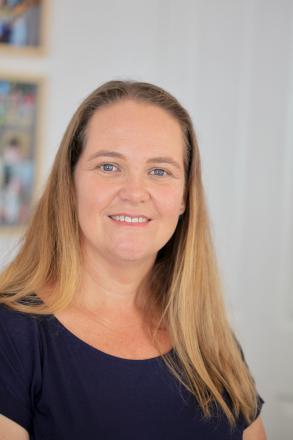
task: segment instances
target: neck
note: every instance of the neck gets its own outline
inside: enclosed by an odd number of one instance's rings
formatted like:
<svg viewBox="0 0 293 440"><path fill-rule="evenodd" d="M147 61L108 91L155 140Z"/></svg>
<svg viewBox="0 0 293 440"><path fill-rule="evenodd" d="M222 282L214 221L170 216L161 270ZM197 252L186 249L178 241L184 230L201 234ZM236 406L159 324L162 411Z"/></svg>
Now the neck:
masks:
<svg viewBox="0 0 293 440"><path fill-rule="evenodd" d="M81 284L75 296L74 301L76 305L93 311L99 309L114 311L123 311L127 312L139 310L143 300L143 296L146 295L144 282L154 263L155 257L150 258L138 261L118 261L108 260L93 252L88 251L83 253L83 262Z"/></svg>

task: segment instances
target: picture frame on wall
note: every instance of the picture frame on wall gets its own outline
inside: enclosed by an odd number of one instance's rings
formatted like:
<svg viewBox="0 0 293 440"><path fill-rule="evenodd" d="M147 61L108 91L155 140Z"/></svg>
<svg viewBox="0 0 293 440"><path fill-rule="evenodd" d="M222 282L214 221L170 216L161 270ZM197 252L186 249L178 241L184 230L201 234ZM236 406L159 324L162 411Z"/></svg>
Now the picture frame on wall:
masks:
<svg viewBox="0 0 293 440"><path fill-rule="evenodd" d="M33 204L39 165L41 108L43 82L43 78L23 78L0 73L0 232L15 231L27 224Z"/></svg>
<svg viewBox="0 0 293 440"><path fill-rule="evenodd" d="M47 0L0 0L0 51L8 52L11 54L19 54L38 55L44 53L46 44L45 40L46 36L47 8Z"/></svg>

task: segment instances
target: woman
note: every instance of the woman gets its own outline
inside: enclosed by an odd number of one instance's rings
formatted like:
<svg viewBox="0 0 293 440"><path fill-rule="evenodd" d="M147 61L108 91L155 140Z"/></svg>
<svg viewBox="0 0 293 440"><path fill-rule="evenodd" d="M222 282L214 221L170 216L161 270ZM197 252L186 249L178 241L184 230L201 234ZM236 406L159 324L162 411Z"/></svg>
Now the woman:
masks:
<svg viewBox="0 0 293 440"><path fill-rule="evenodd" d="M45 190L34 212L19 253L2 274L0 281L1 300L0 389L0 430L11 439L152 439L226 439L264 440L266 435L259 414L263 401L257 392L239 344L226 318L209 226L201 178L199 150L189 115L173 96L155 85L131 81L110 81L99 87L81 104L70 122L59 149Z"/></svg>

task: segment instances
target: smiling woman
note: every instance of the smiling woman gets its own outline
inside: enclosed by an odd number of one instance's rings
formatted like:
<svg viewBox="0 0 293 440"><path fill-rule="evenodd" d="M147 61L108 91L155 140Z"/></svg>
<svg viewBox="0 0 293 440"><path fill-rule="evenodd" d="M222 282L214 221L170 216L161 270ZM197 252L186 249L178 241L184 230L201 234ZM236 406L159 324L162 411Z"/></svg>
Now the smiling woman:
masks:
<svg viewBox="0 0 293 440"><path fill-rule="evenodd" d="M139 267L143 276L153 265L157 252L164 246L175 231L180 213L184 211L184 141L180 124L164 110L155 105L123 99L124 100L96 111L88 123L85 146L75 167L74 174L78 219L81 232L81 244L85 260L101 264L108 264L115 272L128 261L132 261L132 269ZM132 218L138 219L147 218L147 222L128 221ZM116 160L115 163L103 162L109 157ZM120 216L119 220L109 221L109 217ZM165 152L169 152L166 158L162 157ZM166 169L155 168L164 165ZM160 171L159 175L153 171Z"/></svg>
<svg viewBox="0 0 293 440"><path fill-rule="evenodd" d="M258 394L240 345L227 319L210 231L201 176L199 151L192 123L187 112L171 94L153 84L131 81L110 81L97 88L77 109L64 135L43 195L37 205L17 256L0 276L0 414L0 432L10 438L23 438L9 436L16 425L32 439L48 438L61 439L99 438L120 439L149 438L187 439L200 438L226 440L264 440L265 434L259 415L263 401Z"/></svg>

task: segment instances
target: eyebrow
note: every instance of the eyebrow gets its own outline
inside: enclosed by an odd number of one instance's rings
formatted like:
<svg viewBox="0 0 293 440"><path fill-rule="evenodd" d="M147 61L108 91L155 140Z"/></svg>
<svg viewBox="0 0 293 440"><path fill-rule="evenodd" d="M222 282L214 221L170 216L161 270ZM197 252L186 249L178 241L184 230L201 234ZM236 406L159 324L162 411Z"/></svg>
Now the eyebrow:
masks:
<svg viewBox="0 0 293 440"><path fill-rule="evenodd" d="M100 150L89 157L88 161L90 161L94 159L102 156L107 157L114 157L119 158L125 160L126 158L124 155L115 151L104 150ZM171 158L172 157L164 156L160 156L158 157L150 158L145 162L150 163L168 163L174 166L179 169L181 169L181 167L178 162Z"/></svg>

